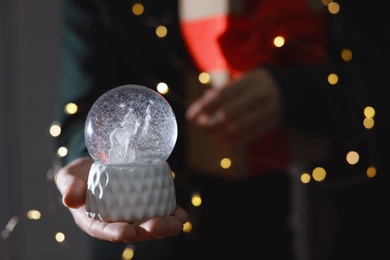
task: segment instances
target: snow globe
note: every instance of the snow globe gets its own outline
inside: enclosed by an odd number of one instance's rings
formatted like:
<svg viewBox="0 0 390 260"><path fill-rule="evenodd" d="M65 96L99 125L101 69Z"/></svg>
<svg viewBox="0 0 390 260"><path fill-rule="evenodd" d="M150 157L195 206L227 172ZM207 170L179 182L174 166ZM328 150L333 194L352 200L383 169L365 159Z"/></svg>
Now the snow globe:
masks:
<svg viewBox="0 0 390 260"><path fill-rule="evenodd" d="M84 132L87 149L94 162L90 169L88 178L86 200L86 210L89 217L102 221L113 222L126 222L131 223L155 217L162 217L172 214L176 206L175 188L171 170L167 161L176 143L178 130L175 115L168 102L157 92L149 88L138 85L123 85L110 90L98 98L91 108L87 116Z"/></svg>

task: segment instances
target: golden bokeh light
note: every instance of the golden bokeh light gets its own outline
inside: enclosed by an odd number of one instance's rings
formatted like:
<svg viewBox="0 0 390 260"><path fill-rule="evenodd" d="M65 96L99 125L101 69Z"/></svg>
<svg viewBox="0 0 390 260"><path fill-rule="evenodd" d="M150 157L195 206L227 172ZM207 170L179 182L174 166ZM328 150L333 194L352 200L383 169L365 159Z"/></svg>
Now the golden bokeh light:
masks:
<svg viewBox="0 0 390 260"><path fill-rule="evenodd" d="M122 253L122 260L129 260L133 259L134 255L134 248L130 247L132 246L127 246Z"/></svg>
<svg viewBox="0 0 390 260"><path fill-rule="evenodd" d="M63 243L65 240L65 234L61 232L57 232L55 235L55 240L59 243Z"/></svg>
<svg viewBox="0 0 390 260"><path fill-rule="evenodd" d="M278 48L283 46L285 43L285 38L281 36L276 36L278 37L275 37L273 42L274 44L274 46L278 47Z"/></svg>
<svg viewBox="0 0 390 260"><path fill-rule="evenodd" d="M169 89L169 88L167 84L163 82L160 82L157 86L156 88L159 93L164 95L168 93Z"/></svg>
<svg viewBox="0 0 390 260"><path fill-rule="evenodd" d="M305 172L301 174L300 179L302 183L309 183L311 179L311 178L310 174L309 174Z"/></svg>
<svg viewBox="0 0 390 260"><path fill-rule="evenodd" d="M187 233L191 232L192 228L192 223L188 221L187 222L183 224L183 232Z"/></svg>
<svg viewBox="0 0 390 260"><path fill-rule="evenodd" d="M371 166L367 168L366 175L371 178L375 177L377 172L376 168L372 166Z"/></svg>
<svg viewBox="0 0 390 260"><path fill-rule="evenodd" d="M160 38L163 38L167 36L168 31L166 27L161 25L157 27L155 33L156 31L156 35Z"/></svg>
<svg viewBox="0 0 390 260"><path fill-rule="evenodd" d="M323 181L324 179L325 181L326 175L326 170L324 168L320 167L315 167L317 168L313 169L312 174L313 179L319 182Z"/></svg>
<svg viewBox="0 0 390 260"><path fill-rule="evenodd" d="M74 103L69 103L65 105L64 110L66 114L71 115L77 113L78 109L78 106Z"/></svg>
<svg viewBox="0 0 390 260"><path fill-rule="evenodd" d="M61 133L61 128L59 124L55 123L53 123L50 127L49 132L52 137L58 137Z"/></svg>
<svg viewBox="0 0 390 260"><path fill-rule="evenodd" d="M193 206L197 207L201 205L202 203L202 199L200 195L201 194L195 193L193 193L191 198L191 202Z"/></svg>
<svg viewBox="0 0 390 260"><path fill-rule="evenodd" d="M137 16L138 16L142 15L144 11L144 7L143 5L139 3L135 3L132 7L132 13Z"/></svg>
<svg viewBox="0 0 390 260"><path fill-rule="evenodd" d="M344 61L348 62L352 60L353 55L351 50L349 49L343 49L341 53L341 56Z"/></svg>
<svg viewBox="0 0 390 260"><path fill-rule="evenodd" d="M68 154L68 150L67 148L62 146L63 147L58 148L57 152L57 156L61 158L66 156Z"/></svg>
<svg viewBox="0 0 390 260"><path fill-rule="evenodd" d="M373 107L369 106L368 106L364 108L364 112L363 112L365 117L370 118L374 118L375 116L375 109Z"/></svg>
<svg viewBox="0 0 390 260"><path fill-rule="evenodd" d="M227 169L231 167L232 163L231 159L227 158L223 158L220 162L220 166L224 169Z"/></svg>
<svg viewBox="0 0 390 260"><path fill-rule="evenodd" d="M363 125L366 129L370 129L374 127L375 122L373 118L365 118L363 121Z"/></svg>
<svg viewBox="0 0 390 260"><path fill-rule="evenodd" d="M332 2L328 4L328 11L332 14L337 14L340 10L340 5L336 2Z"/></svg>
<svg viewBox="0 0 390 260"><path fill-rule="evenodd" d="M333 73L332 73L328 75L328 83L332 85L333 85L337 84L339 79L337 74Z"/></svg>
<svg viewBox="0 0 390 260"><path fill-rule="evenodd" d="M323 0L321 1L323 5L327 6L332 2L334 1L332 0Z"/></svg>
<svg viewBox="0 0 390 260"><path fill-rule="evenodd" d="M29 210L27 213L27 218L33 220L39 220L41 218L41 214L40 211L36 210Z"/></svg>
<svg viewBox="0 0 390 260"><path fill-rule="evenodd" d="M356 151L351 151L349 152L348 152L346 156L346 160L350 165L354 165L358 163L359 161L360 156L359 155Z"/></svg>
<svg viewBox="0 0 390 260"><path fill-rule="evenodd" d="M201 84L206 84L210 83L211 78L209 74L205 72L203 72L199 74L198 78L199 82L203 83Z"/></svg>

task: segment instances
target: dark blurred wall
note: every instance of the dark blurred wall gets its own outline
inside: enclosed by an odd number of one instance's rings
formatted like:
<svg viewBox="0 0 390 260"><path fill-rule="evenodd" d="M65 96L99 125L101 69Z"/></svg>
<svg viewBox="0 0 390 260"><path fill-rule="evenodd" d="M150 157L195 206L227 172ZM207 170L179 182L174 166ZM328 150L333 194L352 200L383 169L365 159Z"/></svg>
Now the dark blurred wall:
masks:
<svg viewBox="0 0 390 260"><path fill-rule="evenodd" d="M376 108L375 125L378 168L377 176L373 179L347 188L335 191L340 218L339 242L336 246L336 254L332 259L336 260L340 259L390 259L390 254L388 247L390 228L389 197L390 199L390 165L389 154L390 141L389 137L390 129L390 114L389 109L390 97L383 97L384 102L381 106ZM366 32L383 50L383 58L389 60L390 48L390 14L385 1L374 0L372 1L345 1L340 1L343 10L347 10L356 21L364 32Z"/></svg>

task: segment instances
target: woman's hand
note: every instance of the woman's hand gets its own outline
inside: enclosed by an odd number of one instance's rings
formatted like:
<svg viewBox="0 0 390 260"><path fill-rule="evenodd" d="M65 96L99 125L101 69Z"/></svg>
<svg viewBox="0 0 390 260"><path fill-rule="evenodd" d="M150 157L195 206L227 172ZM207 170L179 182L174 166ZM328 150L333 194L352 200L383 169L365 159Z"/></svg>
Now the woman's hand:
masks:
<svg viewBox="0 0 390 260"><path fill-rule="evenodd" d="M244 74L240 78L236 79L221 87L209 89L197 100L190 106L186 113L187 119L191 122L215 135L219 138L232 144L245 144L259 137L265 132L273 129L279 125L281 120L281 100L278 86L270 74L264 69L259 68Z"/></svg>
<svg viewBox="0 0 390 260"><path fill-rule="evenodd" d="M85 208L85 201L86 195L88 174L93 161L90 157L84 157L75 160L71 163L59 170L56 179L56 184L58 189L62 195L62 199L65 206L68 207L75 221L79 228L91 236L101 240L105 240L113 242L124 242L128 243L136 241L163 238L167 236L173 236L177 235L181 232L183 225L187 220L188 216L186 211L179 206L177 206L173 214L170 216L159 218L155 218L130 224L125 222L104 222L88 217Z"/></svg>

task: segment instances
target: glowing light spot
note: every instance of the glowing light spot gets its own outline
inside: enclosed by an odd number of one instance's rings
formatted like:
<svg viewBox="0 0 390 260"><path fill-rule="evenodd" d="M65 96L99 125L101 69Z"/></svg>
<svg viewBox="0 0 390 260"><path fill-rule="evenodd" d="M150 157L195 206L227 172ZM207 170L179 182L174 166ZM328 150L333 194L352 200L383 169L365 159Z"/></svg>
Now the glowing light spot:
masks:
<svg viewBox="0 0 390 260"><path fill-rule="evenodd" d="M167 28L164 26L161 25L157 27L156 30L156 35L161 38L167 37L166 36L168 32Z"/></svg>
<svg viewBox="0 0 390 260"><path fill-rule="evenodd" d="M328 80L329 84L334 85L338 83L338 75L334 73L332 73L328 75Z"/></svg>
<svg viewBox="0 0 390 260"><path fill-rule="evenodd" d="M372 166L371 166L367 168L366 175L371 178L375 177L377 172L376 168Z"/></svg>
<svg viewBox="0 0 390 260"><path fill-rule="evenodd" d="M373 118L365 118L363 121L363 125L366 129L370 129L374 127L375 122Z"/></svg>
<svg viewBox="0 0 390 260"><path fill-rule="evenodd" d="M133 5L132 8L132 13L137 16L142 15L144 11L144 6L142 4L138 3L137 3Z"/></svg>
<svg viewBox="0 0 390 260"><path fill-rule="evenodd" d="M220 163L220 165L223 169L227 169L231 167L232 163L232 161L228 158L223 158Z"/></svg>
<svg viewBox="0 0 390 260"><path fill-rule="evenodd" d="M6 238L10 235L18 223L19 222L19 218L15 216L13 216L8 222L3 231L2 229L1 236L1 237Z"/></svg>
<svg viewBox="0 0 390 260"><path fill-rule="evenodd" d="M55 123L53 123L50 127L49 132L52 137L58 137L61 133L61 128L59 124Z"/></svg>
<svg viewBox="0 0 390 260"><path fill-rule="evenodd" d="M344 61L348 62L352 60L353 55L351 50L347 49L343 49L341 53L341 56Z"/></svg>
<svg viewBox="0 0 390 260"><path fill-rule="evenodd" d="M301 174L300 179L302 183L309 183L311 179L311 178L310 174L309 174L305 172Z"/></svg>
<svg viewBox="0 0 390 260"><path fill-rule="evenodd" d="M322 4L326 6L327 6L332 2L334 1L332 0L322 0Z"/></svg>
<svg viewBox="0 0 390 260"><path fill-rule="evenodd" d="M201 196L197 193L193 193L195 194L192 194L191 201L192 205L196 207L200 206L202 204L202 200Z"/></svg>
<svg viewBox="0 0 390 260"><path fill-rule="evenodd" d="M129 260L133 259L134 255L134 248L130 245L126 247L122 253L122 260Z"/></svg>
<svg viewBox="0 0 390 260"><path fill-rule="evenodd" d="M357 163L358 163L360 157L358 153L355 151L351 151L349 152L348 152L346 156L346 160L349 164L354 165Z"/></svg>
<svg viewBox="0 0 390 260"><path fill-rule="evenodd" d="M370 118L374 118L375 114L375 109L373 107L369 106L367 106L366 108L365 106L364 113L365 117Z"/></svg>
<svg viewBox="0 0 390 260"><path fill-rule="evenodd" d="M173 179L175 179L176 174L172 171L171 174Z"/></svg>
<svg viewBox="0 0 390 260"><path fill-rule="evenodd" d="M61 157L65 157L68 153L68 149L65 147L60 147L57 151L57 156L61 158Z"/></svg>
<svg viewBox="0 0 390 260"><path fill-rule="evenodd" d="M65 113L69 115L77 113L78 109L78 106L74 103L70 103L66 104L66 105L64 109Z"/></svg>
<svg viewBox="0 0 390 260"><path fill-rule="evenodd" d="M8 238L9 234L10 234L8 230L2 230L0 236L1 234L1 237L5 239Z"/></svg>
<svg viewBox="0 0 390 260"><path fill-rule="evenodd" d="M55 236L55 240L59 243L63 243L65 241L65 237L64 233L60 232L57 232Z"/></svg>
<svg viewBox="0 0 390 260"><path fill-rule="evenodd" d="M192 228L192 223L187 221L187 222L183 224L183 232L187 233L191 232Z"/></svg>
<svg viewBox="0 0 390 260"><path fill-rule="evenodd" d="M313 179L319 182L324 180L326 177L326 172L324 168L320 167L316 167L312 172L312 175Z"/></svg>
<svg viewBox="0 0 390 260"><path fill-rule="evenodd" d="M163 94L167 94L169 90L169 88L167 84L163 82L160 82L157 86L156 88L159 93L165 95Z"/></svg>
<svg viewBox="0 0 390 260"><path fill-rule="evenodd" d="M198 79L202 84L206 84L210 83L211 78L209 74L205 72L203 72L199 74Z"/></svg>
<svg viewBox="0 0 390 260"><path fill-rule="evenodd" d="M336 2L332 2L328 4L328 11L332 14L337 14L340 10L340 5Z"/></svg>
<svg viewBox="0 0 390 260"><path fill-rule="evenodd" d="M29 210L27 213L27 218L33 220L39 220L41 217L41 213L37 210Z"/></svg>
<svg viewBox="0 0 390 260"><path fill-rule="evenodd" d="M275 37L273 42L274 44L274 46L278 47L278 48L283 46L285 43L285 38L281 36L276 36L278 37Z"/></svg>

